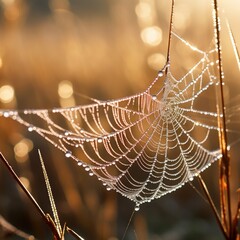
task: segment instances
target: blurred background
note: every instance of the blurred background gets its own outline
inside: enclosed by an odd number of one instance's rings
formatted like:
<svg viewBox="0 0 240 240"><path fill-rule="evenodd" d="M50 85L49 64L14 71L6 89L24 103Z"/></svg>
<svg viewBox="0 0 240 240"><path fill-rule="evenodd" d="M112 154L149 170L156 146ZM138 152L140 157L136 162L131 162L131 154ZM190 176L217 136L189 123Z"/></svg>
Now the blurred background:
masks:
<svg viewBox="0 0 240 240"><path fill-rule="evenodd" d="M14 109L68 107L85 103L85 100L79 97L78 93L103 100L122 97L143 91L147 88L166 61L171 1L156 0L0 0L0 109ZM107 191L97 179L89 176L83 169L75 167L75 163L65 158L64 154L35 134L31 133L14 121L0 118L0 150L8 160L45 212L51 212L42 174L37 149L41 149L52 187L61 222L65 223L86 239L121 240L126 231L125 239L152 240L203 239L223 239L209 207L190 185L141 207L140 211L136 212L129 223L134 207L133 203L112 191ZM10 176L3 164L0 164L0 214L9 222L25 232L32 234L39 239L51 239L51 234L32 205ZM207 50L213 38L212 5L210 1L177 0L174 18L174 31L202 50ZM228 19L233 31L237 46L240 46L239 15L239 1L231 0L221 5L223 24L222 32L223 40L223 54L226 84L225 89L227 105L239 107L239 69L226 26L225 20ZM176 45L172 50L174 73L179 76L194 64L194 56L184 51ZM232 165L232 182L233 206L235 207L237 196L236 191L239 186L239 155L237 151L239 145L235 144L231 151ZM216 162L211 168L204 172L203 176L216 202L218 201L218 165ZM7 239L22 239L12 236ZM193 183L198 188L196 179Z"/></svg>

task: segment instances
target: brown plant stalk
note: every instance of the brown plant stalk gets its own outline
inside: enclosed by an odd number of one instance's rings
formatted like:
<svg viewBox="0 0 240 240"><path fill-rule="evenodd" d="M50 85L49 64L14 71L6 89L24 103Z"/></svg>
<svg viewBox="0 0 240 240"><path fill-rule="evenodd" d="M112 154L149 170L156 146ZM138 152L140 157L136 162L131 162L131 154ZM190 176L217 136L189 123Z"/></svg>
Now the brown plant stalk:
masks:
<svg viewBox="0 0 240 240"><path fill-rule="evenodd" d="M220 199L221 217L224 224L228 231L228 235L229 239L232 239L232 218L231 207L230 184L230 158L228 153L227 142L226 120L225 109L224 95L223 86L223 74L222 57L221 46L220 25L219 8L217 0L213 0L213 4L214 8L213 14L215 34L215 38L218 56L218 64L219 86L219 91L220 99L218 109L218 115L219 135L219 139L222 156L220 163Z"/></svg>

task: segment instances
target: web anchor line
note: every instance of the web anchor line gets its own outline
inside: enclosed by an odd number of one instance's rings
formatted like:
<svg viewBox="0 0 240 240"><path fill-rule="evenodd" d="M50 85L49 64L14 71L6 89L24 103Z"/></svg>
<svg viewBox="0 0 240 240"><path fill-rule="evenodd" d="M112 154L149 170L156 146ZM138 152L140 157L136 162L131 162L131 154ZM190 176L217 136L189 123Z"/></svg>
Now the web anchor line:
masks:
<svg viewBox="0 0 240 240"><path fill-rule="evenodd" d="M135 202L137 211L142 203L151 201L172 192L181 187L207 168L215 161L221 157L218 145L218 131L216 106L214 98L209 102L208 98L215 89L215 85L218 84L215 74L216 62L213 60L216 54L216 48L206 52L192 48L192 45L175 33L171 35L177 41L198 54L199 58L183 77L174 77L168 62L145 91L131 96L119 99L106 101L93 100L93 104L64 108L15 111L17 110L0 110L0 116L12 119L27 127L30 132L35 132L65 153L66 158L72 158L92 176L96 176L105 185L108 190L114 190ZM83 159L78 159L76 150L81 150L84 154ZM207 98L208 104L203 107L203 103Z"/></svg>

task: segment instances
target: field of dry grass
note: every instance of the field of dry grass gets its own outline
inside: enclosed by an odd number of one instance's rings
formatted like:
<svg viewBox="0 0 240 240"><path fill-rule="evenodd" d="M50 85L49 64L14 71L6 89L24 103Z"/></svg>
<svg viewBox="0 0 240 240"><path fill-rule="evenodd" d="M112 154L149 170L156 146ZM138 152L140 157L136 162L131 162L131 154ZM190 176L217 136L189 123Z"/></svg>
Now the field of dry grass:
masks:
<svg viewBox="0 0 240 240"><path fill-rule="evenodd" d="M20 0L0 0L0 109L36 109L72 106L89 103L80 93L101 100L120 98L144 91L149 85L166 62L170 13L171 7L170 1L138 0L129 1L89 0L79 1L57 0L32 1ZM140 211L135 213L128 228L127 226L134 209L134 204L113 191L107 191L95 177L90 177L82 167L78 168L58 150L35 133L30 132L18 123L6 118L0 117L0 151L10 163L24 184L45 212L51 212L50 206L39 159L38 150L40 148L43 157L56 203L61 223L67 222L70 227L85 239L121 240L126 230L125 239L151 240L206 239L224 239L209 206L189 184L175 192L142 206ZM235 37L236 47L240 47L239 16L238 12L239 4L237 0L232 0L227 3L221 3L221 9L226 9L224 14L221 10L222 24L222 35L223 63L225 75L224 95L227 109L227 125L235 130L236 134L228 138L233 143L239 136L239 102L240 76L237 62L226 25L225 19L228 19ZM23 231L33 235L38 239L51 239L51 233L32 204L9 174L4 165L0 163L0 215L10 223ZM206 1L177 0L174 18L174 31L201 49L207 50L213 38L212 4ZM171 54L174 75L181 77L195 61L196 56L175 44ZM235 143L231 150L231 184L232 204L234 211L239 200L236 191L240 184L239 143ZM216 204L219 197L218 188L219 172L218 163L215 163L202 174ZM0 239L23 239L15 236L2 237L6 232L0 225ZM81 160L83 152L79 151L75 153ZM197 181L192 181L193 185L200 189Z"/></svg>

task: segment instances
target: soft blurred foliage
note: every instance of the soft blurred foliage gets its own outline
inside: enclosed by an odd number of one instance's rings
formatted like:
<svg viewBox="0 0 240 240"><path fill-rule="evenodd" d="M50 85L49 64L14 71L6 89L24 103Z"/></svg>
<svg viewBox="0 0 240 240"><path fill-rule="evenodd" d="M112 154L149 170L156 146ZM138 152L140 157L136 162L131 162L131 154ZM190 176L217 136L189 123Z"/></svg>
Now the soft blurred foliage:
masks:
<svg viewBox="0 0 240 240"><path fill-rule="evenodd" d="M170 10L170 1L138 0L0 0L0 109L16 109L64 107L87 103L79 94L83 94L99 99L109 99L122 97L142 91L150 84L159 69L164 66L166 59ZM65 222L86 239L106 239L110 240L121 239L127 228L126 239L152 240L203 239L221 239L221 234L213 217L209 207L189 184L175 193L141 206L141 211L135 213L127 229L134 207L133 203L112 191L107 191L95 177L91 177L82 169L64 157L64 155L37 135L29 132L14 121L1 118L0 123L0 150L10 162L43 209L51 212L37 153L37 149L41 150L49 176L61 221ZM50 233L43 223L41 218L1 163L0 172L0 214L17 227L34 235L39 239L51 239ZM201 49L207 49L213 39L212 4L208 1L177 0L174 19L174 30ZM238 104L239 84L239 71L225 25L225 18L229 19L238 47L240 43L239 18L237 11L239 4L236 0L226 1L224 8L222 34L224 35L223 48L226 86L225 87L227 104ZM172 62L175 74L181 76L194 61L194 57L176 46L172 51ZM218 197L218 166L216 162L203 176L216 201ZM239 156L234 149L231 153L232 161L232 188L234 205L236 200L236 190L239 185L239 163ZM197 186L197 180L193 184Z"/></svg>

